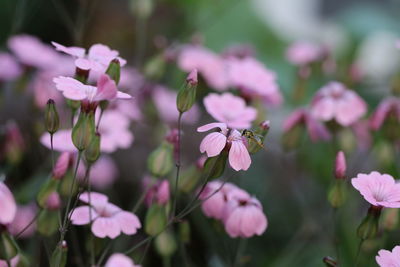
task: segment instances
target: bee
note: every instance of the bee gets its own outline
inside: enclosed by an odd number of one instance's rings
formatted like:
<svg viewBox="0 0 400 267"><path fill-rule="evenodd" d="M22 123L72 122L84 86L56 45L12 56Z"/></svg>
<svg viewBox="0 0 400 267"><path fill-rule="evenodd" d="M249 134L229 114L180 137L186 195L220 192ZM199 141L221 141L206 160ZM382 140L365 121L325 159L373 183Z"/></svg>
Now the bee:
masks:
<svg viewBox="0 0 400 267"><path fill-rule="evenodd" d="M264 149L265 149L262 139L263 139L263 136L257 134L250 130L245 129L245 130L242 131L242 136L243 136L250 140L254 142L260 147Z"/></svg>

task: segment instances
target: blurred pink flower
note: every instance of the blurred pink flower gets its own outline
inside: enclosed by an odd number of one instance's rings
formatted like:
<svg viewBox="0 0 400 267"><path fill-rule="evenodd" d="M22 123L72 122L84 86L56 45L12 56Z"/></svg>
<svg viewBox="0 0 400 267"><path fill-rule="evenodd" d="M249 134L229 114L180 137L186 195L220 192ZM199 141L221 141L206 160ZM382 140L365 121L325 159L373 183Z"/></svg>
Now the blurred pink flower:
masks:
<svg viewBox="0 0 400 267"><path fill-rule="evenodd" d="M47 196L46 204L46 208L50 210L55 210L59 209L61 205L61 201L60 196L55 190L54 192L50 193L48 197Z"/></svg>
<svg viewBox="0 0 400 267"><path fill-rule="evenodd" d="M172 124L176 124L178 119L179 113L176 104L177 93L166 88L162 86L156 86L153 90L152 98L157 109L160 117L163 121ZM193 124L197 122L199 118L200 114L198 106L194 104L191 109L183 114L182 118L182 122L189 124Z"/></svg>
<svg viewBox="0 0 400 267"><path fill-rule="evenodd" d="M357 177L352 179L351 182L354 188L358 190L365 199L367 201L374 206L392 208L400 208L400 184L397 184L394 178L387 174L381 174L375 171L368 174L358 174Z"/></svg>
<svg viewBox="0 0 400 267"><path fill-rule="evenodd" d="M71 167L73 160L73 154L69 152L62 152L60 156L58 158L55 164L52 172L54 180L55 179L62 179L66 173L69 167Z"/></svg>
<svg viewBox="0 0 400 267"><path fill-rule="evenodd" d="M133 135L129 128L130 122L128 118L119 112L114 110L110 110L104 112L102 116L98 130L101 136L101 151L108 153L115 152L118 148L125 149L130 147L134 139Z"/></svg>
<svg viewBox="0 0 400 267"><path fill-rule="evenodd" d="M150 177L145 177L143 181L144 187L148 189L147 190L145 198L145 202L147 206L151 206L152 203L156 203L160 205L166 205L168 202L170 198L170 186L169 181L165 179L161 180L157 180L154 184L154 181L153 183Z"/></svg>
<svg viewBox="0 0 400 267"><path fill-rule="evenodd" d="M379 265L381 267L400 267L400 246L395 246L392 251L385 250L383 249L379 250L378 254L376 257L376 261Z"/></svg>
<svg viewBox="0 0 400 267"><path fill-rule="evenodd" d="M33 36L24 34L20 35L16 35L12 37L8 40L8 46L21 63L26 64L24 65L35 67L41 69L49 69L53 67L58 64L59 56L49 45L43 43L37 38Z"/></svg>
<svg viewBox="0 0 400 267"><path fill-rule="evenodd" d="M90 184L95 188L99 190L103 190L111 186L118 176L119 172L117 167L114 161L109 155L103 154L92 166L90 171L89 180ZM86 167L81 163L78 169L78 176L80 180L84 179Z"/></svg>
<svg viewBox="0 0 400 267"><path fill-rule="evenodd" d="M8 81L13 80L17 78L22 74L22 70L21 66L17 63L14 57L9 54L4 52L0 52L0 81Z"/></svg>
<svg viewBox="0 0 400 267"><path fill-rule="evenodd" d="M242 136L239 131L235 130L228 129L226 123L211 123L200 127L196 130L199 132L203 132L208 131L215 128L219 128L221 130L218 132L214 132L207 135L202 141L200 145L200 152L202 153L206 152L208 157L213 157L219 155L226 146L228 147L229 151L229 161L230 165L233 169L237 171L242 170L246 170L250 167L251 163L251 159L249 153L247 149L247 143Z"/></svg>
<svg viewBox="0 0 400 267"><path fill-rule="evenodd" d="M10 267L17 267L20 259L19 255L18 255L14 257L10 260L10 265L11 265ZM7 262L4 260L0 260L0 267L9 267L9 266Z"/></svg>
<svg viewBox="0 0 400 267"><path fill-rule="evenodd" d="M240 90L244 96L252 98L259 97L263 99L267 104L278 105L282 103L282 97L276 79L276 74L265 67L262 63L255 59L250 57L244 58L231 58L227 59L227 65L230 85Z"/></svg>
<svg viewBox="0 0 400 267"><path fill-rule="evenodd" d="M76 152L77 150L75 146L73 145L71 135L72 131L71 129L65 130L58 130L53 136L53 148L55 151L64 152ZM41 144L45 146L49 149L51 149L50 136L50 134L46 132L41 136L40 140Z"/></svg>
<svg viewBox="0 0 400 267"><path fill-rule="evenodd" d="M80 47L67 47L62 45L55 42L52 42L53 45L58 51L63 52L76 58L75 65L78 67L82 67L83 62L86 66L82 69L90 69L97 72L104 73L110 63L114 59L118 59L122 67L126 64L126 60L120 57L119 56L119 52L111 49L107 46L102 44L95 44L90 47L87 56L85 53L85 49ZM78 59L85 59L83 61Z"/></svg>
<svg viewBox="0 0 400 267"><path fill-rule="evenodd" d="M331 135L328 130L323 124L316 120L310 112L305 109L298 109L293 112L284 122L283 127L284 133L289 131L298 125L304 125L306 128L311 140L315 142L322 140L325 141L330 139Z"/></svg>
<svg viewBox="0 0 400 267"><path fill-rule="evenodd" d="M71 218L72 224L77 225L85 225L91 223L90 218L92 216L92 224L91 228L92 232L96 237L103 238L107 237L114 239L122 233L129 235L135 234L140 227L141 229L141 223L135 214L121 209L115 205L108 202L108 196L95 192L90 193L86 192L81 195L79 199L88 205L91 201L91 206L85 205L78 207L72 211ZM89 211L90 209L91 215L90 217Z"/></svg>
<svg viewBox="0 0 400 267"><path fill-rule="evenodd" d="M0 182L0 199L1 207L0 220L0 224L4 224L3 225L11 223L13 221L17 211L17 208L15 200L13 195L9 189L4 183L5 182Z"/></svg>
<svg viewBox="0 0 400 267"><path fill-rule="evenodd" d="M363 99L353 91L348 89L342 84L338 82L330 82L319 90L314 97L312 102L311 111L316 118L324 121L328 121L334 119L342 126L348 126L359 120L367 111L367 106Z"/></svg>
<svg viewBox="0 0 400 267"><path fill-rule="evenodd" d="M18 204L16 213L14 219L8 228L9 232L13 235L16 235L22 231L33 219L36 215L37 209L36 205L33 203L26 205L22 206ZM21 238L27 238L31 237L34 233L36 229L36 222L34 222L22 233L20 235Z"/></svg>
<svg viewBox="0 0 400 267"><path fill-rule="evenodd" d="M302 41L298 41L290 45L286 52L286 57L289 62L295 65L306 65L316 61L320 59L322 55L322 48L314 43Z"/></svg>
<svg viewBox="0 0 400 267"><path fill-rule="evenodd" d="M370 125L371 129L376 131L380 129L386 120L390 117L391 117L395 118L397 122L400 122L400 99L395 97L391 97L384 99L378 106L373 114L371 115L370 120Z"/></svg>
<svg viewBox="0 0 400 267"><path fill-rule="evenodd" d="M343 151L339 151L336 156L335 163L335 167L334 172L336 180L337 179L344 179L346 175L347 166L346 159L345 155Z"/></svg>
<svg viewBox="0 0 400 267"><path fill-rule="evenodd" d="M372 143L372 138L369 125L368 120L364 119L365 120L360 120L355 123L351 125L352 130L356 138L357 144L360 149L366 150L370 148Z"/></svg>
<svg viewBox="0 0 400 267"><path fill-rule="evenodd" d="M105 265L105 267L141 267L140 265L136 265L131 258L121 253L115 253L110 256Z"/></svg>
<svg viewBox="0 0 400 267"><path fill-rule="evenodd" d="M131 67L125 67L121 69L121 71L120 80L118 86L121 88L129 90L129 92L134 93L138 91L144 84L145 80L142 74L140 73L135 69Z"/></svg>
<svg viewBox="0 0 400 267"><path fill-rule="evenodd" d="M183 70L187 72L197 69L199 73L205 80L210 87L217 90L225 90L229 87L227 68L223 58L217 54L201 46L187 45L182 48L178 56L177 61L178 66Z"/></svg>
<svg viewBox="0 0 400 267"><path fill-rule="evenodd" d="M113 108L117 111L129 118L129 119L134 121L138 121L142 120L142 114L136 99L128 99L130 100L122 101L117 101L113 103L109 107L110 109Z"/></svg>
<svg viewBox="0 0 400 267"><path fill-rule="evenodd" d="M114 81L107 75L103 73L97 81L97 87L89 85L86 85L77 80L73 78L69 77L60 76L53 79L57 89L62 92L65 97L72 100L87 100L90 102L96 102L104 100L125 99L129 99L132 97L127 94L117 90L117 87Z"/></svg>
<svg viewBox="0 0 400 267"><path fill-rule="evenodd" d="M253 197L234 194L231 198L227 203L225 207L224 216L224 221L225 229L229 236L233 238L237 237L248 238L255 235L262 235L265 231L268 224L267 219L263 211L261 203L257 199Z"/></svg>
<svg viewBox="0 0 400 267"><path fill-rule="evenodd" d="M243 99L234 95L230 93L224 93L220 95L219 94L211 93L205 97L203 101L206 109L209 114L215 119L220 122L225 123L228 127L232 128L241 129L249 128L251 126L251 122L256 119L257 114L257 110L252 107L248 107Z"/></svg>

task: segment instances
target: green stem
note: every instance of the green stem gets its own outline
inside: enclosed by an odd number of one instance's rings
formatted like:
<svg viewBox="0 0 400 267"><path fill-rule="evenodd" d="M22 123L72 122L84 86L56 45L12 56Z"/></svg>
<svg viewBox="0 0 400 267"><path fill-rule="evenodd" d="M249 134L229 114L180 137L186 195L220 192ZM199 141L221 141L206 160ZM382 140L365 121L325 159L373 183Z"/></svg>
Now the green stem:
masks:
<svg viewBox="0 0 400 267"><path fill-rule="evenodd" d="M247 243L247 239L241 238L239 242L235 258L234 262L233 267L240 266L241 266L241 259L246 247Z"/></svg>
<svg viewBox="0 0 400 267"><path fill-rule="evenodd" d="M366 239L360 239L360 242L359 242L357 251L355 263L355 267L357 267L358 266L361 252L362 245L365 240Z"/></svg>
<svg viewBox="0 0 400 267"><path fill-rule="evenodd" d="M15 238L18 239L32 224L36 221L43 210L41 208L36 214L32 220L19 232L15 235Z"/></svg>
<svg viewBox="0 0 400 267"><path fill-rule="evenodd" d="M182 114L180 111L178 118L178 145L177 154L176 171L175 184L174 193L173 206L171 214L172 214L172 218L175 216L177 203L179 190L178 188L179 182L179 178L181 163L181 122Z"/></svg>

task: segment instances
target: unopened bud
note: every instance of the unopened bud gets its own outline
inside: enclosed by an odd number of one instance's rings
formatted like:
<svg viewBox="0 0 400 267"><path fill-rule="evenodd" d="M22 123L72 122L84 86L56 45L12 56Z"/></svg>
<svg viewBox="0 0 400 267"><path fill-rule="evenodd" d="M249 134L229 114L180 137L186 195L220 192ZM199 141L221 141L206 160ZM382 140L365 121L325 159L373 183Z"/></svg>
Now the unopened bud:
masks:
<svg viewBox="0 0 400 267"><path fill-rule="evenodd" d="M159 234L164 230L165 230L165 226L167 225L167 216L166 207L161 205L155 204L153 204L148 210L146 215L145 222L145 231L148 235L153 236L155 236Z"/></svg>
<svg viewBox="0 0 400 267"><path fill-rule="evenodd" d="M93 137L89 145L85 150L85 156L87 163L91 164L95 163L98 159L100 155L100 149L101 141L101 137L99 133L96 133Z"/></svg>
<svg viewBox="0 0 400 267"><path fill-rule="evenodd" d="M344 180L340 179L339 180L335 180L335 182L328 192L328 200L332 207L334 208L338 208L344 204L346 200L347 196L346 188L346 184Z"/></svg>
<svg viewBox="0 0 400 267"><path fill-rule="evenodd" d="M176 101L178 112L183 113L187 111L192 107L195 102L196 98L197 78L197 71L198 70L194 69L189 74L186 80L186 84L182 87L178 93L177 98L177 103Z"/></svg>
<svg viewBox="0 0 400 267"><path fill-rule="evenodd" d="M72 132L72 139L73 143L78 150L81 151L85 150L90 144L94 135L95 135L95 123L94 116L93 112L87 113L81 112L78 119L77 123L74 126Z"/></svg>
<svg viewBox="0 0 400 267"><path fill-rule="evenodd" d="M37 230L41 235L46 236L50 236L52 235L60 229L58 229L59 225L59 219L58 215L59 211L55 210L45 209L41 211L39 216L37 220Z"/></svg>
<svg viewBox="0 0 400 267"><path fill-rule="evenodd" d="M205 163L203 172L209 180L210 179L214 179L218 178L223 175L225 168L228 156L228 151L224 150L217 156L208 158Z"/></svg>
<svg viewBox="0 0 400 267"><path fill-rule="evenodd" d="M148 159L147 163L149 171L155 176L158 177L166 176L172 169L174 165L173 156L173 146L169 143L164 141L158 148L151 153Z"/></svg>
<svg viewBox="0 0 400 267"><path fill-rule="evenodd" d="M119 60L116 58L110 62L110 63L106 71L106 74L113 80L114 80L117 86L120 80L120 72L121 68Z"/></svg>
<svg viewBox="0 0 400 267"><path fill-rule="evenodd" d="M164 231L158 236L157 237L155 241L155 247L157 251L160 255L164 257L168 257L172 256L175 252L177 248L177 244L175 239L173 235L170 231Z"/></svg>
<svg viewBox="0 0 400 267"><path fill-rule="evenodd" d="M61 206L61 201L60 197L58 193L54 191L54 192L51 193L47 198L46 204L46 208L50 210L58 210Z"/></svg>
<svg viewBox="0 0 400 267"><path fill-rule="evenodd" d="M357 236L363 240L374 238L378 232L379 226L379 220L382 208L383 207L379 207L371 205L371 207L369 208L367 216L364 219L360 225L357 230Z"/></svg>
<svg viewBox="0 0 400 267"><path fill-rule="evenodd" d="M337 266L337 262L331 257L328 256L323 258L323 263L328 267L335 267Z"/></svg>
<svg viewBox="0 0 400 267"><path fill-rule="evenodd" d="M53 253L51 258L51 262L50 266L53 266L62 267L66 266L67 258L68 247L66 242L67 241L63 240L57 246Z"/></svg>
<svg viewBox="0 0 400 267"><path fill-rule="evenodd" d="M10 260L15 257L18 253L18 247L13 238L7 231L2 231L4 232L0 233L0 259L3 260Z"/></svg>
<svg viewBox="0 0 400 267"><path fill-rule="evenodd" d="M80 101L67 99L66 101L67 105L71 110L75 112L81 105Z"/></svg>
<svg viewBox="0 0 400 267"><path fill-rule="evenodd" d="M62 179L65 175L67 171L71 165L73 156L72 155L70 152L63 152L59 157L57 160L52 172L53 176L54 179L58 180Z"/></svg>
<svg viewBox="0 0 400 267"><path fill-rule="evenodd" d="M54 100L53 99L49 99L46 106L45 115L45 123L47 132L51 133L49 134L54 134L59 128L59 118L58 113L56 109Z"/></svg>
<svg viewBox="0 0 400 267"><path fill-rule="evenodd" d="M134 14L135 15L141 19L145 19L149 17L152 12L153 8L153 0L131 0L131 5L132 11Z"/></svg>
<svg viewBox="0 0 400 267"><path fill-rule="evenodd" d="M49 179L41 188L37 196L37 202L40 208L47 208L47 202L51 194L52 194L57 191L59 181L54 179Z"/></svg>
<svg viewBox="0 0 400 267"><path fill-rule="evenodd" d="M335 162L335 167L334 174L336 179L344 179L346 174L346 159L344 154L343 151L339 151L337 154Z"/></svg>
<svg viewBox="0 0 400 267"><path fill-rule="evenodd" d="M90 72L90 70L92 66L91 62L87 59L81 58L79 58L75 60L76 69L75 70L75 74L74 78L84 84L87 82Z"/></svg>

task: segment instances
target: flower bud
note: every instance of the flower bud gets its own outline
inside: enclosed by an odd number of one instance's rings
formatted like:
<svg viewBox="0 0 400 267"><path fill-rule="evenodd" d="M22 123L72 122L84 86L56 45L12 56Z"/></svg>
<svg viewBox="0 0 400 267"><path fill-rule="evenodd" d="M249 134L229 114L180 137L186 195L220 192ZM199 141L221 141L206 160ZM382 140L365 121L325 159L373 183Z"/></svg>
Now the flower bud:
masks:
<svg viewBox="0 0 400 267"><path fill-rule="evenodd" d="M57 192L58 184L59 184L59 180L51 179L49 179L41 188L37 196L37 202L40 208L47 208L47 202L51 194Z"/></svg>
<svg viewBox="0 0 400 267"><path fill-rule="evenodd" d="M4 153L8 162L13 165L14 164L18 164L22 158L23 153L25 146L25 142L22 135L21 131L16 122L12 121L8 121L6 124L5 128L6 134L5 132Z"/></svg>
<svg viewBox="0 0 400 267"><path fill-rule="evenodd" d="M192 192L193 190L196 186L201 176L202 171L197 168L198 167L193 165L183 170L179 180L179 190L183 192L188 193Z"/></svg>
<svg viewBox="0 0 400 267"><path fill-rule="evenodd" d="M337 262L332 258L328 256L323 258L323 264L324 262L326 266L329 267L335 267L337 266Z"/></svg>
<svg viewBox="0 0 400 267"><path fill-rule="evenodd" d="M145 231L148 235L153 236L155 236L159 234L164 230L166 225L167 225L167 215L166 208L163 206L157 204L153 204L148 210L146 215L145 222Z"/></svg>
<svg viewBox="0 0 400 267"><path fill-rule="evenodd" d="M268 120L261 123L260 123L258 128L253 132L254 137L253 138L249 138L247 139L248 143L248 149L249 153L253 154L256 153L263 148L263 144L266 136L270 128L270 121Z"/></svg>
<svg viewBox="0 0 400 267"><path fill-rule="evenodd" d="M81 105L80 101L74 100L66 99L67 106L73 111L76 111Z"/></svg>
<svg viewBox="0 0 400 267"><path fill-rule="evenodd" d="M197 78L197 71L198 70L194 69L189 74L186 80L186 84L182 87L178 93L177 98L177 103L176 101L178 112L183 113L187 111L192 107L195 102L196 98L196 90L198 81Z"/></svg>
<svg viewBox="0 0 400 267"><path fill-rule="evenodd" d="M346 188L346 184L344 180L340 179L341 180L335 180L335 182L333 186L330 189L328 193L328 200L332 207L334 208L338 208L344 204L346 200L347 196Z"/></svg>
<svg viewBox="0 0 400 267"><path fill-rule="evenodd" d="M113 80L114 80L117 86L120 80L120 70L121 68L119 60L116 58L110 62L110 63L106 71L106 74Z"/></svg>
<svg viewBox="0 0 400 267"><path fill-rule="evenodd" d="M41 235L46 236L50 236L56 232L58 231L59 224L58 219L58 212L60 211L45 209L41 211L37 220L37 230Z"/></svg>
<svg viewBox="0 0 400 267"><path fill-rule="evenodd" d="M3 260L10 260L15 257L18 253L18 247L13 238L7 231L2 231L0 234L0 259Z"/></svg>
<svg viewBox="0 0 400 267"><path fill-rule="evenodd" d="M346 170L346 159L344 154L343 151L339 151L337 154L335 162L335 167L334 174L336 179L343 179L345 178Z"/></svg>
<svg viewBox="0 0 400 267"><path fill-rule="evenodd" d="M223 175L225 168L228 156L228 152L224 150L217 156L208 158L205 163L203 172L209 180L210 179L214 179L218 178Z"/></svg>
<svg viewBox="0 0 400 267"><path fill-rule="evenodd" d="M63 267L66 266L67 258L68 247L66 241L64 240L60 243L58 244L53 253L51 258L50 265L51 266Z"/></svg>
<svg viewBox="0 0 400 267"><path fill-rule="evenodd" d="M153 5L154 7L153 0L131 0L131 7L133 14L141 19L145 19L149 17L153 10Z"/></svg>
<svg viewBox="0 0 400 267"><path fill-rule="evenodd" d="M47 197L46 204L46 208L50 210L58 210L61 206L61 201L60 197L58 193L54 191L55 192L49 193L51 194Z"/></svg>
<svg viewBox="0 0 400 267"><path fill-rule="evenodd" d="M60 123L59 121L59 117L58 113L56 109L55 103L53 99L49 99L46 106L45 115L45 124L47 132L51 133L49 134L54 134L59 128Z"/></svg>
<svg viewBox="0 0 400 267"><path fill-rule="evenodd" d="M59 157L54 167L52 172L53 176L53 179L59 180L63 178L65 175L67 171L72 164L72 159L73 157L71 153L69 152L63 152Z"/></svg>
<svg viewBox="0 0 400 267"><path fill-rule="evenodd" d="M166 176L172 169L174 165L173 156L173 146L167 142L164 141L158 148L151 153L148 159L147 164L148 168L152 175L159 177Z"/></svg>
<svg viewBox="0 0 400 267"><path fill-rule="evenodd" d="M378 231L379 227L379 220L382 208L383 207L379 207L371 205L368 211L368 213L360 225L357 230L357 236L363 240L369 239L375 237Z"/></svg>
<svg viewBox="0 0 400 267"><path fill-rule="evenodd" d="M90 144L94 135L95 135L95 123L94 116L93 112L86 113L82 112L80 114L77 122L74 126L72 130L72 139L73 143L78 150L81 151L85 150Z"/></svg>
<svg viewBox="0 0 400 267"><path fill-rule="evenodd" d="M169 257L173 255L177 249L177 244L175 239L171 231L164 231L158 236L157 237L155 241L155 247L157 251L161 256L165 257Z"/></svg>
<svg viewBox="0 0 400 267"><path fill-rule="evenodd" d="M86 84L90 73L90 66L87 64L91 64L86 59L78 58L75 62L75 63L77 66L75 70L75 73L74 78L82 83Z"/></svg>
<svg viewBox="0 0 400 267"><path fill-rule="evenodd" d="M100 155L100 151L101 137L99 133L95 133L89 145L85 150L85 157L88 164L92 164L96 162L98 159Z"/></svg>

